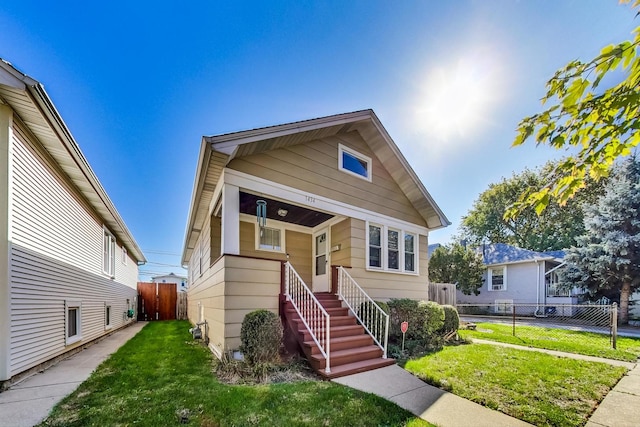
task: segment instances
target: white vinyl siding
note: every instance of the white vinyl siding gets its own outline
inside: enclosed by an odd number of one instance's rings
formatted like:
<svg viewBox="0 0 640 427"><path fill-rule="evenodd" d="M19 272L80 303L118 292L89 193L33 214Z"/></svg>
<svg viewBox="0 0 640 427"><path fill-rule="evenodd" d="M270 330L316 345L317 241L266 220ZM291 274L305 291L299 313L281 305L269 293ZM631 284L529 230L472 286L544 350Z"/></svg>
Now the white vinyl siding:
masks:
<svg viewBox="0 0 640 427"><path fill-rule="evenodd" d="M10 254L10 304L11 308L10 373L14 375L39 365L73 348L105 335L105 302L112 307L112 324L115 330L130 321L121 316L127 310L127 300L135 302L138 265L128 253L128 264L116 263L114 280L103 274L103 223L74 188L62 175L57 166L49 166L51 159L39 152L26 136L25 132L17 124L14 128L11 151L12 171L10 195L10 227L11 231ZM67 316L65 301L82 301L80 322L81 340L68 345L66 340Z"/></svg>

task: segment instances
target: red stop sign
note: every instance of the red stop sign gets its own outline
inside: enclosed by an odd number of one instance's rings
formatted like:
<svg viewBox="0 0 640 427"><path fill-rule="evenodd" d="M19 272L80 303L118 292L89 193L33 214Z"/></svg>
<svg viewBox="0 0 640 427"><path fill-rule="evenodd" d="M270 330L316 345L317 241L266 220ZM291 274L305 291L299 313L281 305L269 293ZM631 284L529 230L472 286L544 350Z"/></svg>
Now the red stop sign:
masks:
<svg viewBox="0 0 640 427"><path fill-rule="evenodd" d="M401 330L404 335L408 329L408 322L405 321L401 323Z"/></svg>

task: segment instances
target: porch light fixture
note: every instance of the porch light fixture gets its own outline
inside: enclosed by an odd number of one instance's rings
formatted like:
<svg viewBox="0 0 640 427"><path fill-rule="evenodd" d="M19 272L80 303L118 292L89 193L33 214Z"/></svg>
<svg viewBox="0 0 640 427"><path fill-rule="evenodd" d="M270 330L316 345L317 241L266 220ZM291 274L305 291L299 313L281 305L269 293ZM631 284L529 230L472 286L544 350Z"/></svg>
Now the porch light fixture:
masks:
<svg viewBox="0 0 640 427"><path fill-rule="evenodd" d="M261 230L266 226L266 209L267 203L263 200L259 200L255 202L257 206L256 209L256 215L258 224Z"/></svg>
<svg viewBox="0 0 640 427"><path fill-rule="evenodd" d="M288 214L288 210L283 208L279 208L277 212L277 213L280 217L284 217Z"/></svg>

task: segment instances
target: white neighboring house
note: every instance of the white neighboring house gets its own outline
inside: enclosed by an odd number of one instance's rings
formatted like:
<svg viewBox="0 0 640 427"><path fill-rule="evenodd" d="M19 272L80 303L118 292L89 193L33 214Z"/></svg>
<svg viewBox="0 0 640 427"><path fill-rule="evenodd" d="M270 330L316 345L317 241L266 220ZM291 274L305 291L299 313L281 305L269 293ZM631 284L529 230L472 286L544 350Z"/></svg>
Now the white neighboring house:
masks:
<svg viewBox="0 0 640 427"><path fill-rule="evenodd" d="M172 272L167 275L158 276L152 277L152 283L177 283L177 292L185 292L188 290L187 277L185 276L180 276L175 274Z"/></svg>
<svg viewBox="0 0 640 427"><path fill-rule="evenodd" d="M6 61L0 59L0 383L17 379L25 373L44 366L63 355L134 321L137 293L138 265L146 261L142 252L86 160L79 147L41 84L20 72Z"/></svg>

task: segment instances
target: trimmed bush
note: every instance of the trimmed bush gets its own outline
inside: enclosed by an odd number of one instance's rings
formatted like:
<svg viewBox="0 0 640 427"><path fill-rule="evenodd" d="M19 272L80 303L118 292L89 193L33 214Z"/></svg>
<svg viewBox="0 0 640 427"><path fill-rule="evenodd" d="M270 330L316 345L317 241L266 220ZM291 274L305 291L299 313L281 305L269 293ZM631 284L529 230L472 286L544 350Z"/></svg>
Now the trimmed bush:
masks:
<svg viewBox="0 0 640 427"><path fill-rule="evenodd" d="M401 323L405 321L409 322L409 328L406 334L406 340L422 339L423 336L422 331L424 328L424 318L420 313L418 306L418 301L406 298L404 299L391 299L388 304L390 319L390 329L389 334L391 339L397 342L401 342L402 338Z"/></svg>
<svg viewBox="0 0 640 427"><path fill-rule="evenodd" d="M424 329L423 333L425 338L430 338L439 333L444 324L445 318L445 312L442 306L433 301L419 301L419 312L424 316Z"/></svg>
<svg viewBox="0 0 640 427"><path fill-rule="evenodd" d="M442 308L444 309L445 317L443 326L441 330L441 335L445 336L453 332L456 332L459 328L460 323L459 316L457 310L454 306L448 305L443 305Z"/></svg>
<svg viewBox="0 0 640 427"><path fill-rule="evenodd" d="M283 330L279 316L270 311L262 309L248 313L243 320L241 328L241 350L246 360L251 364L275 362L279 360L279 350L282 342L283 334Z"/></svg>

